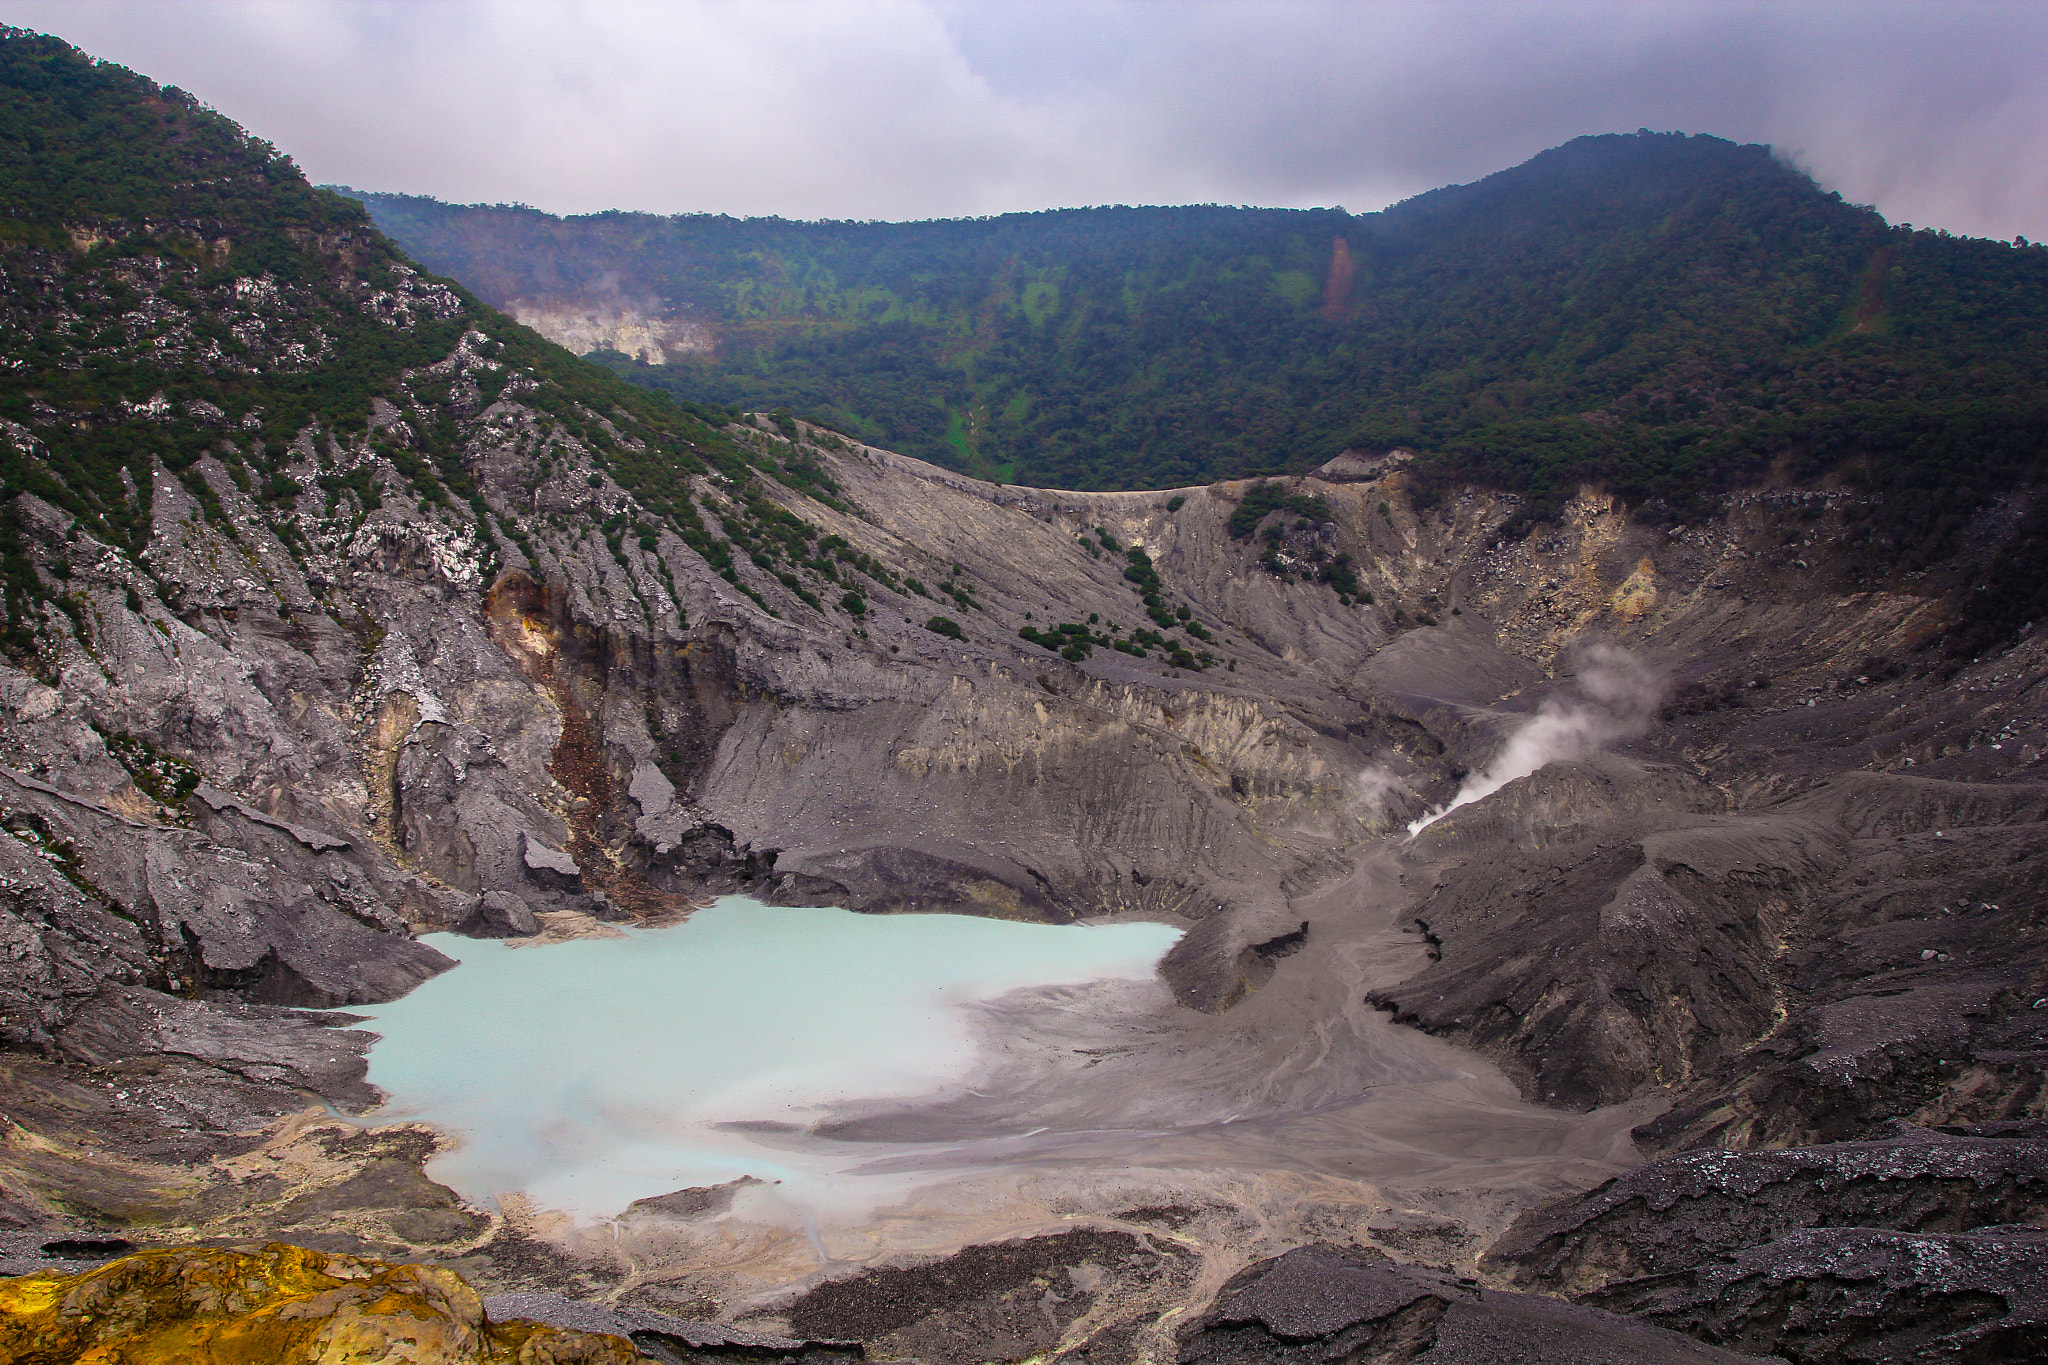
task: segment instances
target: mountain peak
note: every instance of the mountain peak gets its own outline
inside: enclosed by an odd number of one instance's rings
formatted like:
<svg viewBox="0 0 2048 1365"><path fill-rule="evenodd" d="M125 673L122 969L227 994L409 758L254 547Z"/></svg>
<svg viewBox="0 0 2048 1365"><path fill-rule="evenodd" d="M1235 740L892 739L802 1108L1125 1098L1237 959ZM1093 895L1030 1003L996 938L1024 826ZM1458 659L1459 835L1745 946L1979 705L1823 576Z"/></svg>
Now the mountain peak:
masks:
<svg viewBox="0 0 2048 1365"><path fill-rule="evenodd" d="M63 224L151 224L232 236L283 229L320 230L367 226L365 216L355 204L311 187L290 158L177 87L161 86L117 64L96 60L56 38L12 27L0 30L0 185L5 185L4 213L17 222L48 227Z"/></svg>

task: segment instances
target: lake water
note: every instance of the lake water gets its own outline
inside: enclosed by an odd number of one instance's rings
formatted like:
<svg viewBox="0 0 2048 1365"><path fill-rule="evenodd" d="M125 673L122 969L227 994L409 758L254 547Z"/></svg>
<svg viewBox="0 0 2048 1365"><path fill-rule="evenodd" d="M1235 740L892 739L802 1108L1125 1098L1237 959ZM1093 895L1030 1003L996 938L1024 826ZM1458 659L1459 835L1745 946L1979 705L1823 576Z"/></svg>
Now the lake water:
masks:
<svg viewBox="0 0 2048 1365"><path fill-rule="evenodd" d="M750 1176L777 1182L797 1203L823 1202L859 1155L755 1125L805 1125L850 1101L927 1095L971 1076L977 1059L971 1006L1020 988L1091 980L1150 978L1179 931L1163 925L1046 926L951 915L868 916L837 909L775 907L728 896L674 927L525 948L440 934L424 940L462 963L395 1002L367 1008L381 1039L370 1052L369 1079L391 1097L379 1117L421 1119L461 1135L461 1146L431 1163L432 1175L475 1201L519 1191L542 1205L597 1218L616 1214L634 1199Z"/></svg>

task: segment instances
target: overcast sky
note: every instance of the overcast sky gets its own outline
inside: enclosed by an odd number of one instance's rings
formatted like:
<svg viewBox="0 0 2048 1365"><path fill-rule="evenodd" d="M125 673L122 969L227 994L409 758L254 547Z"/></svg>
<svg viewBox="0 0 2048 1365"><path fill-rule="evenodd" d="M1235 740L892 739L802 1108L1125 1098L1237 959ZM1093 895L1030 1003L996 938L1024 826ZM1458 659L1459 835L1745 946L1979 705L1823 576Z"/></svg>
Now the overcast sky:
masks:
<svg viewBox="0 0 2048 1365"><path fill-rule="evenodd" d="M1437 185L1473 180L1581 133L1679 129L1771 144L1830 188L1899 220L1981 236L2048 235L2048 3L1572 0L1386 3L1382 0L176 0L41 0L6 6L6 17L188 90L292 154L315 180L471 202L524 202L564 214L611 208L895 220L1103 203L1209 202L1372 209Z"/></svg>

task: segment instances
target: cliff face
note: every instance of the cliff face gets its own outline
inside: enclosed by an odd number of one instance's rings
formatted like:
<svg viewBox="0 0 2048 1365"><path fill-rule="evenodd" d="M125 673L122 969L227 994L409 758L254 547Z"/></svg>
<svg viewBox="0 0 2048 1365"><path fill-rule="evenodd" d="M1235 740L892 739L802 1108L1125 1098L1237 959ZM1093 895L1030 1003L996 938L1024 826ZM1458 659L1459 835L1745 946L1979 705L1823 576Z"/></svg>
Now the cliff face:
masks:
<svg viewBox="0 0 2048 1365"><path fill-rule="evenodd" d="M713 351L715 334L705 323L653 299L635 300L609 295L593 297L508 297L503 310L545 337L579 355L609 350L654 366Z"/></svg>

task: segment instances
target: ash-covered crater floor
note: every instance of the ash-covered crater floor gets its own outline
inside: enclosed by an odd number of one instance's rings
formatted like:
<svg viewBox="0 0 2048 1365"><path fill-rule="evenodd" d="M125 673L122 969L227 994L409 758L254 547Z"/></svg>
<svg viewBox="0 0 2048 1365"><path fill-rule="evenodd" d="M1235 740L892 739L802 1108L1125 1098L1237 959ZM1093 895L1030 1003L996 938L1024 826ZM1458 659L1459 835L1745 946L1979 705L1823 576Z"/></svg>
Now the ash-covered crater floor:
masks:
<svg viewBox="0 0 2048 1365"><path fill-rule="evenodd" d="M1444 1254L1463 1260L1520 1205L1602 1180L1634 1163L1626 1131L1656 1106L1630 1105L1583 1115L1529 1105L1499 1068L1468 1050L1395 1025L1363 993L1411 974L1430 948L1400 917L1399 839L1329 860L1330 878L1291 900L1300 925L1270 950L1269 987L1222 1016L1179 1005L1154 968L1179 931L1146 922L1058 927L925 915L878 918L726 900L668 928L556 943L434 941L466 964L370 1013L370 1080L390 1098L367 1122L426 1121L452 1139L426 1171L478 1205L546 1222L569 1244L605 1243L648 1277L701 1268L705 1248L677 1235L690 1216L720 1215L722 1238L752 1240L790 1282L812 1282L833 1269L1060 1226L1076 1210L1120 1202L1256 1216L1220 1243L1244 1252L1328 1220L1381 1222L1394 1240L1417 1228Z"/></svg>

